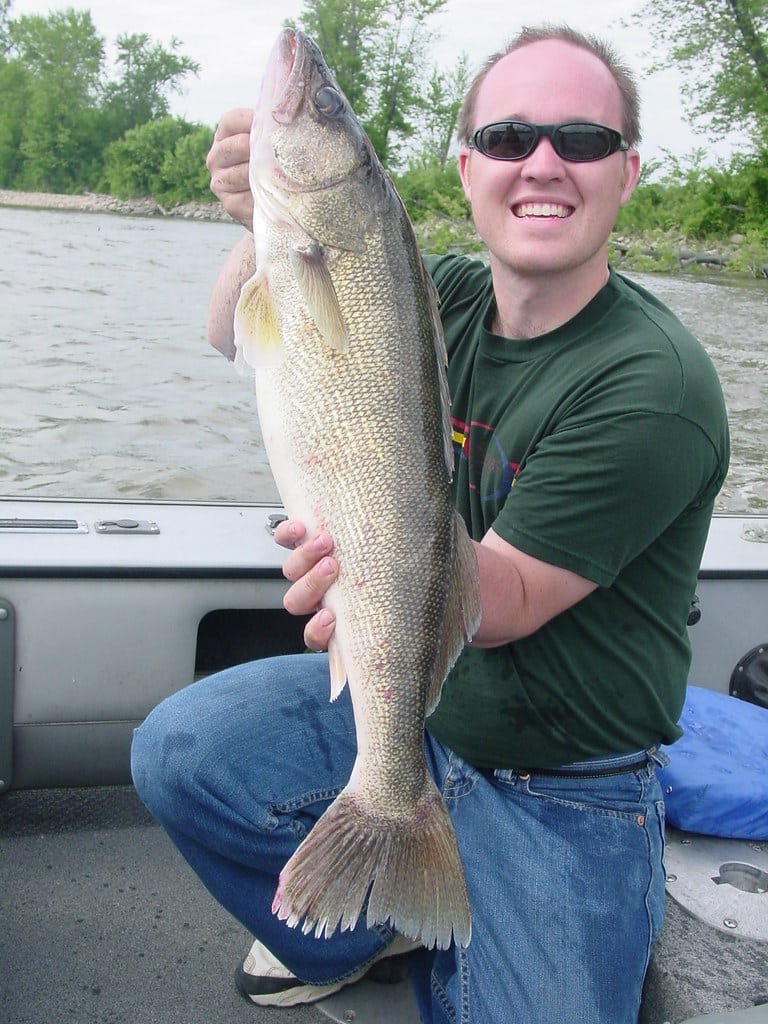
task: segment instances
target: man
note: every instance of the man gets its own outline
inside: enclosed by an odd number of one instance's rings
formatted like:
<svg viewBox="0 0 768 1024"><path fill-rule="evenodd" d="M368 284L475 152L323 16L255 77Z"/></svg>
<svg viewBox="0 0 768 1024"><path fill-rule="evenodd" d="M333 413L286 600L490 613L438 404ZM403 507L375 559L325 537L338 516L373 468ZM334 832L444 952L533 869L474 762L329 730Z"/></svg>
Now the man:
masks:
<svg viewBox="0 0 768 1024"><path fill-rule="evenodd" d="M478 632L453 669L424 737L428 762L451 812L464 864L473 918L470 947L412 954L412 973L423 1020L437 1024L636 1024L647 963L663 917L663 802L654 771L657 744L675 740L689 660L686 621L713 504L727 470L729 436L721 391L711 364L699 345L660 302L608 269L608 238L619 208L630 198L639 173L637 94L632 78L606 46L566 29L527 30L485 66L471 87L460 116L459 173L490 262L430 257L426 262L441 295L457 452L454 494L478 555L483 613ZM348 777L355 754L350 701L327 705L327 659L299 656L241 666L200 683L160 705L136 735L133 773L142 796L211 891L257 938L238 976L241 990L258 1005L309 1003L361 976L372 962L402 950L402 941L383 925L318 940L286 927L269 912L279 870ZM286 548L287 610L312 615L304 632L309 647L325 650L335 622L320 602L338 573L332 538L289 521L276 534ZM241 222L249 223L247 111L225 116L209 156L213 189ZM232 312L240 285L252 271L252 241L247 235L227 261L212 296L209 334L217 348L232 351Z"/></svg>

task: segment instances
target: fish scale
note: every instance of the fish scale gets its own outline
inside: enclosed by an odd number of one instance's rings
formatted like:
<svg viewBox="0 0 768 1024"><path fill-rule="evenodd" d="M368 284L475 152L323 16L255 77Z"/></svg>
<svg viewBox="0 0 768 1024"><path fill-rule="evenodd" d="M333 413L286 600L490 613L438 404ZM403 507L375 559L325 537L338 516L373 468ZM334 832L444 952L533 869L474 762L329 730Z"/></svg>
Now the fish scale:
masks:
<svg viewBox="0 0 768 1024"><path fill-rule="evenodd" d="M444 346L433 287L423 267L405 210L315 44L300 33L284 30L273 49L251 135L251 187L253 192L256 274L244 285L235 315L236 363L253 369L261 429L275 481L289 515L304 521L310 535L323 528L333 537L340 575L323 600L337 618L329 653L332 699L348 684L355 716L357 758L347 786L322 816L282 870L273 909L288 924L323 937L355 925L363 913L368 926L385 923L428 946L469 943L472 925L457 842L446 807L427 769L423 748L424 720L437 701L445 675L479 622L480 606L475 551L450 498L451 452Z"/></svg>

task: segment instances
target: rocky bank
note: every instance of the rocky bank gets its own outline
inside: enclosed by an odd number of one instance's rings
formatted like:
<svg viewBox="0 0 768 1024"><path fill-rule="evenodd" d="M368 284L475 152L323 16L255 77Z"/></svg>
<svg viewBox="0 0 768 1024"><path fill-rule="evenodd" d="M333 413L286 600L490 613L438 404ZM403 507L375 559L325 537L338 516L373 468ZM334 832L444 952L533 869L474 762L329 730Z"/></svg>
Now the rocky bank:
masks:
<svg viewBox="0 0 768 1024"><path fill-rule="evenodd" d="M199 220L232 222L221 204L216 201L184 204L169 209L161 206L151 197L127 200L121 200L111 196L87 192L80 194L57 194L0 190L0 206L9 206L42 209L56 209L118 214L123 215L145 217L168 216Z"/></svg>

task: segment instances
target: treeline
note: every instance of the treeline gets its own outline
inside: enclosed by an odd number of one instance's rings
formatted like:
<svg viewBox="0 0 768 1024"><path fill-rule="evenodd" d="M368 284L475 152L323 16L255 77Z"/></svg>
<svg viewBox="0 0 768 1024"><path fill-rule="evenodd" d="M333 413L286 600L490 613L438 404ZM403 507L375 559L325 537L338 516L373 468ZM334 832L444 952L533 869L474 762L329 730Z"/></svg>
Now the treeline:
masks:
<svg viewBox="0 0 768 1024"><path fill-rule="evenodd" d="M667 153L664 162L650 161L630 202L620 211L615 234L641 240L643 244L635 247L636 256L651 256L654 265L665 263L674 270L679 262L706 262L688 250L696 248L713 251L721 258L710 261L733 270L764 276L768 265L768 147L761 147L751 154L739 154L714 166L704 163L704 152L698 151L683 160Z"/></svg>
<svg viewBox="0 0 768 1024"><path fill-rule="evenodd" d="M164 207L212 200L205 163L214 128L170 116L170 99L200 68L181 52L177 38L164 47L145 34L118 35L113 70L108 69L105 38L97 32L89 11L70 8L45 15L11 16L12 0L0 0L0 188L64 193L101 192L123 199L151 196ZM317 39L385 165L389 168L427 247L471 249L476 244L451 149L458 109L469 82L466 54L448 71L429 64L428 55L435 37L429 22L448 0L307 0L297 25ZM620 213L616 234L644 240L643 252L675 248L684 239L710 247L738 237L737 270L768 263L768 59L765 48L768 0L647 0L641 11L646 22L660 32L674 20L674 59L691 69L686 40L700 40L702 26L741 86L729 94L724 84L712 91L705 66L698 69L695 115L747 131L752 140L749 152L712 167L702 150L683 159L670 154L647 165L633 199ZM749 81L753 101L745 109L744 96Z"/></svg>
<svg viewBox="0 0 768 1024"><path fill-rule="evenodd" d="M177 38L164 47L143 33L117 36L114 71L107 66L107 40L98 33L89 11L69 8L40 15L12 16L12 0L0 0L0 188L64 193L103 192L123 199L151 194L162 206L212 200L204 160L213 136L213 128L170 116L170 95L183 90L185 79L200 72L198 64L180 53ZM299 22L320 44L384 163L394 170L409 161L446 164L458 107L469 79L466 55L449 72L428 65L426 57L434 35L426 23L448 0L310 0Z"/></svg>
<svg viewBox="0 0 768 1024"><path fill-rule="evenodd" d="M199 72L198 64L178 52L179 42L173 38L167 48L155 42L147 34L123 34L116 39L116 75L109 75L106 56L106 40L97 32L89 11L63 10L41 15L10 16L11 0L0 0L0 188L67 193L98 190L122 198L151 194L164 205L209 197L204 159L212 138L212 129L169 116L171 93L182 90L185 77Z"/></svg>

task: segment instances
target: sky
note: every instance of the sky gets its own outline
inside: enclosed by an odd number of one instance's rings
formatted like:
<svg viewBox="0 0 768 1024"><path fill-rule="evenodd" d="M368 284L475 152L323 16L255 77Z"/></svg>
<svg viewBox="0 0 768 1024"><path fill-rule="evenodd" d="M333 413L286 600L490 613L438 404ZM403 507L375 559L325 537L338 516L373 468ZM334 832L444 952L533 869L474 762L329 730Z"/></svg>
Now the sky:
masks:
<svg viewBox="0 0 768 1024"><path fill-rule="evenodd" d="M171 99L172 114L215 127L222 113L233 107L254 105L269 52L285 18L298 18L304 6L302 0L135 0L127 3L116 0L11 0L10 17L26 14L48 14L51 10L69 7L90 10L97 31L108 40L109 52L118 34L146 32L155 41L168 47L173 36L180 40L179 52L201 64L199 78L187 78L185 92ZM579 5L570 0L473 0L448 0L445 10L429 19L429 26L441 36L430 52L434 62L449 68L466 51L473 69L525 25L538 25L543 21L566 23L579 30L593 32L609 40L638 73L641 91L643 136L640 152L644 160L662 157L665 149L681 159L701 147L715 157L727 157L739 143L738 138L712 146L706 135L694 133L684 113L680 97L680 78L673 72L646 74L650 39L641 27L627 21L642 5L642 0L586 0Z"/></svg>

